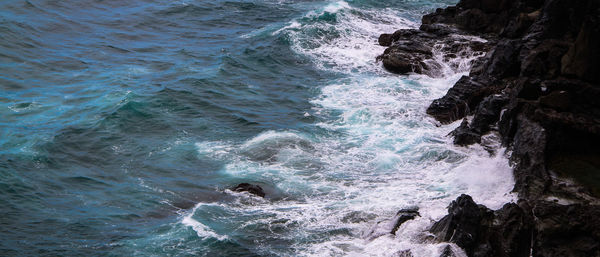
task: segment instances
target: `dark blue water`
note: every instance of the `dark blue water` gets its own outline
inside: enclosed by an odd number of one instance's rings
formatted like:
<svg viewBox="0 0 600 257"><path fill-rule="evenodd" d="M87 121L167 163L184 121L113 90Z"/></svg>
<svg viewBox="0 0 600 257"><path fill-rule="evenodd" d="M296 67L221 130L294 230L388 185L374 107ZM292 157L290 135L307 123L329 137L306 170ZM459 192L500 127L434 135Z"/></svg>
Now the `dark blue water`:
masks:
<svg viewBox="0 0 600 257"><path fill-rule="evenodd" d="M457 194L493 184L503 193L511 188L493 179L484 185L458 179L453 170L482 166L507 167L504 158L484 156L479 149L463 150L446 145L448 128L438 128L423 112L428 102L440 96L466 70L450 71L447 78L435 80L419 76L403 77L387 74L374 59L384 49L376 45L377 34L418 25L420 15L457 1L448 0L392 1L104 1L28 1L13 0L0 2L0 256L46 256L181 256L194 255L209 256L386 255L408 247L426 256L439 247L423 245L409 238L364 239L370 228L405 205L436 206L424 217L443 215L443 207ZM268 195L263 199L226 190L240 182L260 183ZM428 222L424 219L409 233L416 234Z"/></svg>

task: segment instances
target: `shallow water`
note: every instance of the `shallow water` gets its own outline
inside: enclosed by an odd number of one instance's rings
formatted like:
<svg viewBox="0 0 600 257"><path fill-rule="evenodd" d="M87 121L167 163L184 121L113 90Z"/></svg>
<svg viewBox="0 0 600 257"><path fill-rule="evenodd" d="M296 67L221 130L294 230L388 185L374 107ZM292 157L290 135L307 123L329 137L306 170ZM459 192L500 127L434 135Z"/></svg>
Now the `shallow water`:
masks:
<svg viewBox="0 0 600 257"><path fill-rule="evenodd" d="M459 124L440 126L424 112L430 101L443 95L468 69L468 60L456 60L463 65L446 65L443 78L435 79L417 75L401 76L387 73L374 58L385 49L377 45L378 34L402 28L418 27L421 15L457 1L145 1L6 1L0 4L0 118L0 255L200 256L387 256L409 248L415 256L433 256L445 245L425 243L421 240L428 225L445 214L445 207L461 193L471 194L477 201L495 209L513 198L511 170L501 148L494 156L479 146L467 148L453 147L447 134ZM400 208L418 206L422 216L404 225L396 236L388 234L389 221ZM265 199L226 190L240 182L259 183L268 194Z"/></svg>

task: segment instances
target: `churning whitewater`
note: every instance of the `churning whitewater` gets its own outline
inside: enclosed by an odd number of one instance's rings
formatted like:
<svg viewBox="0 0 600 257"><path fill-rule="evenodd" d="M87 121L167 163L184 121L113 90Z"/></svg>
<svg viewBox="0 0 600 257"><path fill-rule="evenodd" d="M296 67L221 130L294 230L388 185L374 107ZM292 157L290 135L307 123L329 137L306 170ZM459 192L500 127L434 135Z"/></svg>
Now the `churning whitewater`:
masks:
<svg viewBox="0 0 600 257"><path fill-rule="evenodd" d="M197 146L200 154L228 161L220 173L267 186L275 196L265 199L223 190L235 196L234 202L199 203L182 218L182 224L191 227L204 239L230 240L231 230L214 231L202 223L221 228L228 226L260 235L255 240L260 255L341 256L389 256L402 250L411 249L416 256L434 256L442 251L444 244L422 243L429 225L443 216L450 201L462 193L473 195L477 201L496 209L514 198L509 193L514 183L503 148L493 154L480 146L468 148L454 147L447 136L459 123L441 126L425 114L425 109L432 100L441 96L469 69L469 61L476 57L444 63L438 58L444 65L443 78L434 79L418 75L403 77L386 73L375 61L376 55L384 50L374 42L380 33L418 26L392 10L363 10L354 8L344 1L332 2L287 23L285 27L275 30L272 35L282 34L291 39L291 47L296 53L309 57L316 67L342 74L340 78L329 82L320 88L320 95L310 100L313 108L303 116L318 116L322 121L315 124L318 134L308 134L295 130L266 131L239 145L222 142L198 142ZM404 225L397 235L390 234L393 224L392 219L397 211L409 207L418 207L422 216ZM270 32L266 29L260 29L245 38ZM495 138L486 138L496 149L499 144Z"/></svg>
<svg viewBox="0 0 600 257"><path fill-rule="evenodd" d="M0 49L5 74L16 74L14 79L0 78L0 82L11 85L1 99L2 131L0 158L3 219L2 242L0 250L27 255L226 256L389 256L408 249L416 256L437 256L446 245L427 242L427 227L446 214L448 204L462 193L472 195L475 201L495 209L512 200L512 169L495 135L485 137L481 146L455 147L447 135L460 124L440 125L424 112L433 99L441 97L470 67L477 54L467 53L467 58L444 60L442 52L434 53L443 68L438 79L420 75L400 76L386 72L375 58L385 49L377 44L377 36L403 28L417 28L422 14L457 1L433 0L407 1L156 1L129 1L121 7L102 2L52 3L31 1L24 4L6 3L0 8L7 37ZM395 235L390 234L395 214L402 208L419 208L420 217L403 224ZM243 182L260 185L266 192L265 198L229 190Z"/></svg>

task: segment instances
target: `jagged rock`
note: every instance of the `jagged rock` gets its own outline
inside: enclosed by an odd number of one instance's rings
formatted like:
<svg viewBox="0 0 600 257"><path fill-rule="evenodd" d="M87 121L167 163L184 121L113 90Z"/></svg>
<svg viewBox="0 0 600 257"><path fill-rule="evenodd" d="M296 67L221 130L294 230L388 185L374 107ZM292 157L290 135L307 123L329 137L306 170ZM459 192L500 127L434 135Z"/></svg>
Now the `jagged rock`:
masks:
<svg viewBox="0 0 600 257"><path fill-rule="evenodd" d="M532 1L500 0L462 0L455 6L451 6L444 9L438 9L433 13L423 16L422 21L423 24L433 24L437 23L452 24L461 29L474 33L488 33L497 35L502 33L512 23L513 28L518 23L517 19L522 18L522 14L529 14L542 7L543 1L537 0ZM529 22L531 21L523 20L519 22Z"/></svg>
<svg viewBox="0 0 600 257"><path fill-rule="evenodd" d="M449 214L431 226L430 232L436 235L437 239L441 241L454 243L465 250L468 254L473 252L479 239L480 233L484 227L489 227L491 224L493 213L483 206L477 205L470 196L463 194L450 204L448 211Z"/></svg>
<svg viewBox="0 0 600 257"><path fill-rule="evenodd" d="M445 54L444 58L448 61L459 57L464 58L468 55L476 55L483 51L487 50L488 44L484 42L470 40L464 37L460 37L454 34L456 30L444 25L433 25L429 26L422 26L422 30L409 29L398 30L392 34L382 34L379 38L379 44L383 46L389 46L382 55L378 56L377 60L382 62L385 69L391 72L400 74L415 73L428 75L434 77L442 75L442 64L434 58L434 49L441 47L441 51Z"/></svg>
<svg viewBox="0 0 600 257"><path fill-rule="evenodd" d="M390 45L404 63L399 62L402 71L416 71L435 76L427 60L440 52L422 50L433 48L430 42L437 41L446 44L448 38L466 31L482 37L489 41L481 49L486 55L474 61L469 76L464 76L441 98L434 100L426 112L442 123L449 123L473 114L471 123L464 121L453 133L456 144L469 144L477 141L478 137L494 129L498 130L503 144L510 149L515 181L514 191L519 194L519 204L510 203L495 212L474 203L470 197L463 195L449 206L449 214L432 226L431 231L439 241L452 242L464 249L468 256L600 256L600 223L595 221L600 209L589 202L599 202L590 192L599 192L600 151L600 85L600 0L460 0L458 4L423 16L420 30L398 32L382 38L381 43ZM569 191L550 175L550 170L560 176L574 176L574 181L581 181L589 190ZM446 61L459 57L464 45L450 44L440 49ZM564 205L543 200L551 194L578 200L582 204ZM411 51L416 53L412 60L409 56ZM575 165L583 162L584 169Z"/></svg>
<svg viewBox="0 0 600 257"><path fill-rule="evenodd" d="M452 130L451 134L454 138L454 141L453 141L455 145L464 146L470 145L481 142L481 134L475 133L469 126L468 122L465 118L459 127L457 127L453 132Z"/></svg>
<svg viewBox="0 0 600 257"><path fill-rule="evenodd" d="M461 34L461 31L457 29L454 27L444 24L440 24L436 23L437 24L422 24L419 29L422 31L428 32L434 34L438 36L446 36L454 34ZM481 51L481 49L477 50L476 48L476 51Z"/></svg>
<svg viewBox="0 0 600 257"><path fill-rule="evenodd" d="M430 232L434 234L438 241L450 242L455 244L464 249L468 256L509 256L522 257L529 256L529 251L531 243L532 222L526 212L516 204L512 203L507 204L501 209L495 212L482 205L477 205L469 195L461 195L454 201L450 205L448 209L449 214L436 223L430 228Z"/></svg>
<svg viewBox="0 0 600 257"><path fill-rule="evenodd" d="M396 220L393 227L391 231L391 234L396 234L401 225L407 221L414 219L418 216L420 216L420 213L418 212L418 208L410 208L408 209L403 209L397 212L396 216Z"/></svg>
<svg viewBox="0 0 600 257"><path fill-rule="evenodd" d="M480 103L475 112L474 117L470 125L471 129L476 133L482 135L490 131L491 127L499 120L502 109L509 101L508 97L502 94L498 94L496 95L492 95L487 97Z"/></svg>
<svg viewBox="0 0 600 257"><path fill-rule="evenodd" d="M437 120L443 123L449 123L455 121L464 117L470 113L470 110L474 110L483 98L498 91L493 87L487 86L471 79L469 76L463 76L448 92L444 97L434 100L427 110L427 114L431 115Z"/></svg>
<svg viewBox="0 0 600 257"><path fill-rule="evenodd" d="M528 52L526 57L522 61L520 70L521 76L535 76L536 78L551 79L556 77L560 74L561 68L561 62L562 56L566 53L570 46L567 42L559 40L546 40Z"/></svg>
<svg viewBox="0 0 600 257"><path fill-rule="evenodd" d="M550 182L549 175L545 168L545 150L547 139L543 127L527 118L522 114L518 114L515 125L518 128L513 139L513 152L510 159L515 163L514 167L515 171L515 186L514 191L518 192L520 197L524 199L534 199L540 197L548 186Z"/></svg>
<svg viewBox="0 0 600 257"><path fill-rule="evenodd" d="M520 40L501 40L493 49L488 56L489 56L488 61L486 65L485 72L486 75L491 77L494 79L517 76L519 75L519 68L520 64L519 55L521 44Z"/></svg>
<svg viewBox="0 0 600 257"><path fill-rule="evenodd" d="M239 192L246 192L262 197L266 196L265 195L265 193L263 189L259 185L255 185L247 183L241 183L232 189L232 191Z"/></svg>

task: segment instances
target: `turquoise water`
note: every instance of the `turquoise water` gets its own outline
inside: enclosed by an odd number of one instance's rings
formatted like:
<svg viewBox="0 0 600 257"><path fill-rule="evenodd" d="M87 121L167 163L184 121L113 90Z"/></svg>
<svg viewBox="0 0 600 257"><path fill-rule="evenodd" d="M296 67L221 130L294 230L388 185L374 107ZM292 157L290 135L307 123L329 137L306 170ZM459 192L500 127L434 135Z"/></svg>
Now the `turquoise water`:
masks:
<svg viewBox="0 0 600 257"><path fill-rule="evenodd" d="M404 76L388 74L374 58L385 49L376 44L379 33L417 26L421 15L457 1L157 1L14 1L0 2L0 239L0 256L188 256L389 256L400 250L411 249L416 256L432 256L443 245L423 243L420 239L428 223L444 214L444 207L460 193L470 193L479 201L493 207L511 199L512 176L503 154L491 155L480 147L454 148L446 135L457 125L441 126L424 114L428 103L441 96L469 67L445 70L446 77L434 79L416 75ZM387 224L399 208L420 206L422 217L406 225L396 237L385 233ZM227 190L241 182L259 183L268 194L265 199Z"/></svg>

